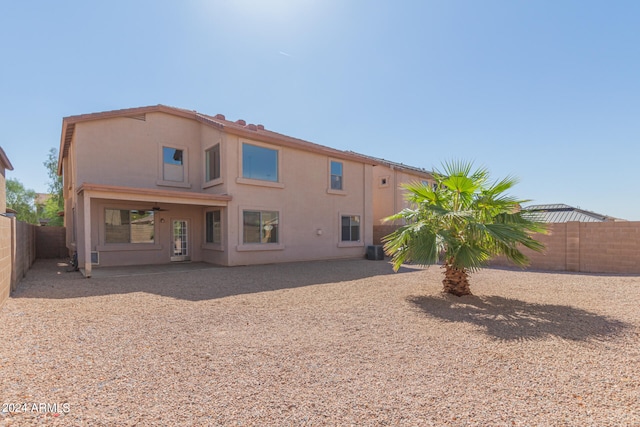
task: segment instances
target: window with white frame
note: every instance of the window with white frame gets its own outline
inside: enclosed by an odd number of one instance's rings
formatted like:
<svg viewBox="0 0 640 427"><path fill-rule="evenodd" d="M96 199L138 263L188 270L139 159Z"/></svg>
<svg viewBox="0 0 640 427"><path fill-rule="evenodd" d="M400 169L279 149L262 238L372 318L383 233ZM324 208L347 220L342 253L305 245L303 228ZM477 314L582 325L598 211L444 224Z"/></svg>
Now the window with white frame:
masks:
<svg viewBox="0 0 640 427"><path fill-rule="evenodd" d="M341 215L341 241L346 242L352 241L350 242L360 241L360 215Z"/></svg>
<svg viewBox="0 0 640 427"><path fill-rule="evenodd" d="M184 173L184 150L170 147L163 147L162 151L163 161L163 181L184 182L185 178Z"/></svg>
<svg viewBox="0 0 640 427"><path fill-rule="evenodd" d="M218 244L221 243L222 234L221 219L221 210L217 209L212 211L207 211L205 217L206 224L205 225L206 243L214 243Z"/></svg>
<svg viewBox="0 0 640 427"><path fill-rule="evenodd" d="M278 182L278 150L246 143L242 143L242 178Z"/></svg>
<svg viewBox="0 0 640 427"><path fill-rule="evenodd" d="M220 154L220 144L217 144L210 148L205 151L205 181L208 182L220 178L220 161L221 163Z"/></svg>
<svg viewBox="0 0 640 427"><path fill-rule="evenodd" d="M105 211L105 243L154 243L155 239L155 228L154 211L136 210L110 209L108 207Z"/></svg>
<svg viewBox="0 0 640 427"><path fill-rule="evenodd" d="M336 161L330 161L330 168L331 178L330 176L331 184L331 190L343 190L343 163Z"/></svg>
<svg viewBox="0 0 640 427"><path fill-rule="evenodd" d="M279 243L279 213L274 211L243 210L243 243L248 244L256 244Z"/></svg>

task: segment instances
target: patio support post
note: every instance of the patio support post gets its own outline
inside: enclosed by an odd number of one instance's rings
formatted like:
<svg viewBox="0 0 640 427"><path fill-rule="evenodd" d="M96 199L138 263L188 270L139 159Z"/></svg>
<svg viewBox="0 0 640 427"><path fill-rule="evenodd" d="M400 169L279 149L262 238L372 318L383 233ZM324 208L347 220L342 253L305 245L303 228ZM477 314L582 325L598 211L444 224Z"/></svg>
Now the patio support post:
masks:
<svg viewBox="0 0 640 427"><path fill-rule="evenodd" d="M85 270L84 274L87 279L91 277L92 264L91 263L91 218L91 197L89 193L85 191L83 199L84 207L84 270Z"/></svg>

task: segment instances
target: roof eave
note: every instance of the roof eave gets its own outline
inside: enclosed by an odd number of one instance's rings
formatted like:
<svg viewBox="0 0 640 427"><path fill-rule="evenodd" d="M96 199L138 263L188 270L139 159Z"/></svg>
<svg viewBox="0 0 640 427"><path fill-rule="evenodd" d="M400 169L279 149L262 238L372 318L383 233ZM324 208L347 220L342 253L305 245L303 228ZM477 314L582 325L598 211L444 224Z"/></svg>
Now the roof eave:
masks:
<svg viewBox="0 0 640 427"><path fill-rule="evenodd" d="M349 160L371 165L376 165L376 162L364 156L349 152L336 149L293 137L274 135L276 132L245 129L232 126L227 126L223 124L222 127L225 132L231 134L249 139L256 140L286 147L294 148L325 155L345 160Z"/></svg>
<svg viewBox="0 0 640 427"><path fill-rule="evenodd" d="M9 160L8 157L2 148L1 146L0 149L0 161L4 166L5 169L10 171L14 170L13 166Z"/></svg>
<svg viewBox="0 0 640 427"><path fill-rule="evenodd" d="M63 126L60 145L58 165L58 174L62 175L62 160L66 156L75 128L75 123L111 118L126 117L154 112L161 112L172 115L195 120L199 122L234 135L284 146L318 153L342 159L373 165L378 164L375 160L359 154L340 150L266 130L254 130L236 125L232 122L215 118L198 112L194 110L187 110L159 104L153 106L149 106L70 116L63 118Z"/></svg>

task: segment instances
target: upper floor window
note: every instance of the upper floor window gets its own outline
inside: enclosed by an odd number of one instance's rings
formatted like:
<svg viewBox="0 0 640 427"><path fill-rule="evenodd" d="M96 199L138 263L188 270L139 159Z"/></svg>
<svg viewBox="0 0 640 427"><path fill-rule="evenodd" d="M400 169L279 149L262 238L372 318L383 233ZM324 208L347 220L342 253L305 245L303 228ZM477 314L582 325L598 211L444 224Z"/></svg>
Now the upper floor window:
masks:
<svg viewBox="0 0 640 427"><path fill-rule="evenodd" d="M436 191L438 187L436 182L431 183L427 180L423 180L421 181L424 186L427 187L431 188L434 191Z"/></svg>
<svg viewBox="0 0 640 427"><path fill-rule="evenodd" d="M243 143L242 146L242 177L244 178L269 181L278 182L278 151L274 149Z"/></svg>
<svg viewBox="0 0 640 427"><path fill-rule="evenodd" d="M163 180L167 181L184 182L184 167L183 150L169 147L163 147Z"/></svg>
<svg viewBox="0 0 640 427"><path fill-rule="evenodd" d="M330 161L331 177L331 190L343 190L343 166L342 162L334 161Z"/></svg>
<svg viewBox="0 0 640 427"><path fill-rule="evenodd" d="M214 180L220 178L220 144L217 144L210 148L205 151L205 180L206 182Z"/></svg>
<svg viewBox="0 0 640 427"><path fill-rule="evenodd" d="M341 241L360 241L360 216L356 215L345 215L341 217Z"/></svg>
<svg viewBox="0 0 640 427"><path fill-rule="evenodd" d="M111 209L105 209L105 243L155 243L154 211L133 210Z"/></svg>

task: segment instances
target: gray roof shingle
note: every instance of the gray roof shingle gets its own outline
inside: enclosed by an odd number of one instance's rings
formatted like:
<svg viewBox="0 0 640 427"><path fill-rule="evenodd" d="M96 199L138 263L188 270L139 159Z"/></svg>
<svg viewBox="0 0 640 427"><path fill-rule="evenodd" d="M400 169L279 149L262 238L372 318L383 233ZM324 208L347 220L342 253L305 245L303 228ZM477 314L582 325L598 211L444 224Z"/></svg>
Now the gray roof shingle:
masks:
<svg viewBox="0 0 640 427"><path fill-rule="evenodd" d="M574 221L583 222L597 222L620 221L620 219L577 208L564 204L542 204L528 206L523 208L528 217L537 221L547 223L562 223Z"/></svg>

